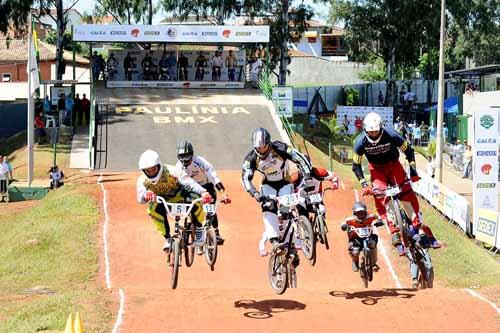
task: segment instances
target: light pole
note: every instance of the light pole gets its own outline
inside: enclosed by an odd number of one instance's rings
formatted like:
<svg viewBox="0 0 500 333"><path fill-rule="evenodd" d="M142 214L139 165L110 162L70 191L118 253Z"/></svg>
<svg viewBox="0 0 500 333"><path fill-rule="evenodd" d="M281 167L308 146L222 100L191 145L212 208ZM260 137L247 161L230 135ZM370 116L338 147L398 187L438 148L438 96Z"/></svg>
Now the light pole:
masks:
<svg viewBox="0 0 500 333"><path fill-rule="evenodd" d="M441 183L442 181L442 168L443 138L442 134L443 130L444 106L444 91L445 87L444 76L445 67L444 60L444 50L445 28L446 19L445 14L445 0L441 0L441 16L440 39L439 64L439 75L438 98L438 105L436 126L437 130L436 137L436 173L437 181Z"/></svg>

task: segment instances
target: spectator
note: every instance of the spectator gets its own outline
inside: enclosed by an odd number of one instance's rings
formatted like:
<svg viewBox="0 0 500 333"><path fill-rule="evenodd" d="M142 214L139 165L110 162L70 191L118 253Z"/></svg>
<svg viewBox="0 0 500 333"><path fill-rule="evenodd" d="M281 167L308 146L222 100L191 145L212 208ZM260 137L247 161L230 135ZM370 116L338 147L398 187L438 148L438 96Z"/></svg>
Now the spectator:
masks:
<svg viewBox="0 0 500 333"><path fill-rule="evenodd" d="M86 98L86 94L83 94L83 97L81 101L81 114L83 113L85 116L85 122L88 126L90 122L90 106L91 108L90 101ZM81 120L80 120L82 125L83 125L83 121Z"/></svg>
<svg viewBox="0 0 500 333"><path fill-rule="evenodd" d="M0 156L0 194L2 199L2 203L4 200L4 196L7 192L8 191L9 179L9 171L7 166L4 162L4 156Z"/></svg>
<svg viewBox="0 0 500 333"><path fill-rule="evenodd" d="M74 101L72 97L72 94L69 94L65 101L65 105L66 111L64 119L64 124L68 126L72 126L73 125L72 120L73 106L74 108Z"/></svg>
<svg viewBox="0 0 500 333"><path fill-rule="evenodd" d="M378 105L380 106L384 106L384 96L381 90L379 90L378 99Z"/></svg>
<svg viewBox="0 0 500 333"><path fill-rule="evenodd" d="M102 76L104 79L105 75L105 67L106 63L101 53L100 55L99 53L98 58L98 64L99 68L98 69L99 71L97 75L97 78L98 80L102 72Z"/></svg>
<svg viewBox="0 0 500 333"><path fill-rule="evenodd" d="M427 157L427 162L426 169L428 176L434 178L435 176L435 163L431 155Z"/></svg>
<svg viewBox="0 0 500 333"><path fill-rule="evenodd" d="M41 112L36 115L36 116L34 120L35 132L35 137L40 145L42 143L45 141L46 136L45 127L45 123L43 117L43 113Z"/></svg>
<svg viewBox="0 0 500 333"><path fill-rule="evenodd" d="M74 127L77 127L77 125L81 125L82 112L81 107L81 100L78 93L77 93L75 98L74 103L72 115L72 122ZM78 122L77 124L77 120L78 118Z"/></svg>
<svg viewBox="0 0 500 333"><path fill-rule="evenodd" d="M12 182L13 178L13 168L11 164L8 159L8 156L3 156L3 163L4 165L7 169L9 173L10 179Z"/></svg>
<svg viewBox="0 0 500 333"><path fill-rule="evenodd" d="M64 125L63 123L66 112L66 107L65 94L63 93L61 93L57 104L59 117L59 127L65 126Z"/></svg>
<svg viewBox="0 0 500 333"><path fill-rule="evenodd" d="M348 158L348 153L345 147L343 147L340 153L340 159L341 163L346 163Z"/></svg>
<svg viewBox="0 0 500 333"><path fill-rule="evenodd" d="M128 81L131 81L132 79L132 74L134 66L134 58L131 57L130 53L127 53L127 55L124 59L124 63L123 64L125 72L126 77Z"/></svg>
<svg viewBox="0 0 500 333"><path fill-rule="evenodd" d="M205 72L206 63L206 59L204 55L203 56L203 51L200 51L198 57L196 58L195 65L196 71L195 76L195 80L199 81L203 81Z"/></svg>
<svg viewBox="0 0 500 333"><path fill-rule="evenodd" d="M467 149L464 154L464 158L463 161L464 165L462 178L467 178L471 175L472 165L472 157L473 159L472 147L469 145L467 145Z"/></svg>
<svg viewBox="0 0 500 333"><path fill-rule="evenodd" d="M413 133L414 145L419 145L421 144L422 136L422 130L420 126L415 126L413 129Z"/></svg>
<svg viewBox="0 0 500 333"><path fill-rule="evenodd" d="M174 53L175 52L170 52L170 54L167 59L166 62L168 70L168 74L171 81L177 81L177 59Z"/></svg>
<svg viewBox="0 0 500 333"><path fill-rule="evenodd" d="M51 103L48 95L47 94L44 100L43 108L44 114L50 113L51 111Z"/></svg>
<svg viewBox="0 0 500 333"><path fill-rule="evenodd" d="M430 141L435 140L436 138L436 128L432 125L430 126L429 127L429 137Z"/></svg>
<svg viewBox="0 0 500 333"><path fill-rule="evenodd" d="M404 96L405 98L406 92L406 91L403 85L401 85L399 93L399 104L403 105L405 101Z"/></svg>
<svg viewBox="0 0 500 333"><path fill-rule="evenodd" d="M363 129L363 122L361 118L362 117L357 116L356 115L354 124L355 126L356 134L361 133Z"/></svg>
<svg viewBox="0 0 500 333"><path fill-rule="evenodd" d="M97 81L99 77L100 69L100 60L97 51L94 51L93 55L91 59L92 65L92 75L93 81Z"/></svg>
<svg viewBox="0 0 500 333"><path fill-rule="evenodd" d="M223 60L221 56L219 51L217 51L216 50L215 55L212 59L212 80L215 81L220 81L221 75L221 69L223 64Z"/></svg>
<svg viewBox="0 0 500 333"><path fill-rule="evenodd" d="M181 52L178 63L179 71L179 80L188 80L188 65L189 67L188 58Z"/></svg>
<svg viewBox="0 0 500 333"><path fill-rule="evenodd" d="M309 124L311 128L315 128L316 126L316 124L317 118L315 113L311 112L309 115Z"/></svg>
<svg viewBox="0 0 500 333"><path fill-rule="evenodd" d="M343 124L344 134L347 135L348 133L350 121L349 120L347 114L345 114L343 119L343 123L341 124Z"/></svg>
<svg viewBox="0 0 500 333"><path fill-rule="evenodd" d="M225 64L228 69L228 77L229 81L235 81L235 76L236 66L237 60L233 53L234 52L230 50L228 55L226 58Z"/></svg>
<svg viewBox="0 0 500 333"><path fill-rule="evenodd" d="M49 170L49 174L50 184L49 186L51 190L56 189L64 185L64 175L63 171L59 169L57 165L55 165Z"/></svg>
<svg viewBox="0 0 500 333"><path fill-rule="evenodd" d="M448 129L445 123L443 123L442 135L443 137L444 143L446 144L448 136Z"/></svg>

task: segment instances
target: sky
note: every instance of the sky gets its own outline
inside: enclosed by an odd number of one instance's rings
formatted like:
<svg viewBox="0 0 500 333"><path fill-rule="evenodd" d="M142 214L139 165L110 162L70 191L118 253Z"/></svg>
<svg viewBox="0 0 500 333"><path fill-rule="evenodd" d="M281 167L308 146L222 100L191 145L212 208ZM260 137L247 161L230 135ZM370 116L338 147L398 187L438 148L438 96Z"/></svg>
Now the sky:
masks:
<svg viewBox="0 0 500 333"><path fill-rule="evenodd" d="M312 18L326 23L327 18L329 5L319 4L314 4L312 0L303 0L304 3L312 6L317 14ZM79 12L83 14L86 10L87 12L92 13L95 4L95 0L79 0L75 7ZM157 23L163 19L167 14L159 12L153 17L153 23ZM156 3L158 1L153 0L153 3Z"/></svg>

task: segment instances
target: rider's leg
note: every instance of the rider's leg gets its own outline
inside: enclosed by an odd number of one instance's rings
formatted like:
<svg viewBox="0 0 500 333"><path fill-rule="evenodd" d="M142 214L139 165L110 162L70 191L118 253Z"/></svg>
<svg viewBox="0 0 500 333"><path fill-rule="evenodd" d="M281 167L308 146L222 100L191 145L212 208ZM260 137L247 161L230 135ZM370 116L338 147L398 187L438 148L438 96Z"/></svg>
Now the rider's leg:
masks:
<svg viewBox="0 0 500 333"><path fill-rule="evenodd" d="M374 234L373 233L369 241L368 242L368 247L370 248L371 252L370 251L372 265L377 265L377 251L378 235Z"/></svg>
<svg viewBox="0 0 500 333"><path fill-rule="evenodd" d="M352 260L352 270L355 272L359 271L359 257L361 245L359 239L355 238L353 238L349 240L349 242L348 253Z"/></svg>
<svg viewBox="0 0 500 333"><path fill-rule="evenodd" d="M162 249L164 252L170 248L170 230L168 221L166 215L166 211L164 206L155 202L151 202L148 207L148 215L150 216L158 231L165 239L166 241Z"/></svg>
<svg viewBox="0 0 500 333"><path fill-rule="evenodd" d="M217 214L215 214L213 219L212 224L215 229L217 240L218 243L221 244L225 241L224 240L221 236L219 230L219 223ZM203 187L207 190L212 197L213 198L213 202L216 203L217 199L217 192L213 183L208 183L204 185L201 186Z"/></svg>
<svg viewBox="0 0 500 333"><path fill-rule="evenodd" d="M386 189L388 184L386 175L384 171L384 167L376 167L369 163L369 169L371 177L372 187L375 189L382 191ZM394 224L392 216L388 216L384 203L384 196L374 196L374 200L376 208L379 218L386 221L392 235L400 231Z"/></svg>
<svg viewBox="0 0 500 333"><path fill-rule="evenodd" d="M268 206L263 204L262 207L263 217L263 221L266 235L269 240L273 243L279 243L279 223L277 213L277 209L274 204L272 208ZM261 192L263 196L278 195L277 191L269 185L265 184L261 186Z"/></svg>
<svg viewBox="0 0 500 333"><path fill-rule="evenodd" d="M291 194L294 192L294 188L292 184L286 184L279 189L278 196L282 196ZM299 214L300 214L307 217L308 218L307 208L300 205L298 206ZM302 245L299 239L295 237L294 239L294 243L296 247L296 248L300 248ZM285 239L287 239L291 236L289 235L291 234L287 234ZM289 232L290 233L291 229Z"/></svg>

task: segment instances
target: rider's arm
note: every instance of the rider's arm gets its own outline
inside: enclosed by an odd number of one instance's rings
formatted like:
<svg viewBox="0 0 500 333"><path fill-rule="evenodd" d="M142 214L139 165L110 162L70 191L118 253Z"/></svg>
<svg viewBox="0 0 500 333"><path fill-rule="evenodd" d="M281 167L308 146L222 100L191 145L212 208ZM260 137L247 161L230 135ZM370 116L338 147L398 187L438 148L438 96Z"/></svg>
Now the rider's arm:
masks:
<svg viewBox="0 0 500 333"><path fill-rule="evenodd" d="M136 186L136 196L138 203L144 204L146 201L144 198L144 194L145 194L147 190L145 186L144 185L145 178L144 175L142 175L138 178Z"/></svg>
<svg viewBox="0 0 500 333"><path fill-rule="evenodd" d="M252 150L246 157L243 163L242 172L242 184L245 190L253 197L257 191L255 187L252 182L254 176L254 172L256 168L256 157L257 159L256 153Z"/></svg>
<svg viewBox="0 0 500 333"><path fill-rule="evenodd" d="M367 184L367 182L364 176L361 163L362 163L362 158L364 154L363 141L364 136L359 136L354 145L353 150L353 160L352 169L356 176L359 182L363 185L363 184Z"/></svg>
<svg viewBox="0 0 500 333"><path fill-rule="evenodd" d="M200 156L196 156L195 158L202 166L205 171L209 181L210 182L215 185L216 185L221 182L217 175L215 170L213 166L207 160Z"/></svg>
<svg viewBox="0 0 500 333"><path fill-rule="evenodd" d="M412 167L415 168L415 157L414 150L410 143L397 133L391 133L391 137L392 143L400 149L405 155L407 160Z"/></svg>
<svg viewBox="0 0 500 333"><path fill-rule="evenodd" d="M277 154L286 159L288 159L297 164L302 173L306 177L310 177L311 173L312 167L310 163L305 156L295 149L282 142L278 141L274 141L272 144L272 148L274 149Z"/></svg>
<svg viewBox="0 0 500 333"><path fill-rule="evenodd" d="M335 173L331 172L324 168L313 167L312 170L313 177L321 181L326 181L331 180L336 177Z"/></svg>
<svg viewBox="0 0 500 333"><path fill-rule="evenodd" d="M185 171L179 168L168 166L170 174L175 177L176 177L177 180L186 190L194 192L201 195L203 193L207 191L193 179L190 177L188 175Z"/></svg>

